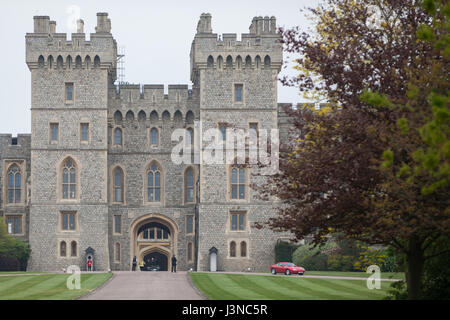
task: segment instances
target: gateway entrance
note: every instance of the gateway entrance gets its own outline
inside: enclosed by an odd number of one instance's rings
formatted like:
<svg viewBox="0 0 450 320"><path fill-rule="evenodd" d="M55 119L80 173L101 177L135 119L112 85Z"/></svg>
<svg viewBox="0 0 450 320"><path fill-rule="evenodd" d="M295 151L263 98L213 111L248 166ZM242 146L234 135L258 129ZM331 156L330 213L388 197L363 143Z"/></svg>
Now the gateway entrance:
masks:
<svg viewBox="0 0 450 320"><path fill-rule="evenodd" d="M144 256L143 260L145 262L143 271L168 271L168 258L166 255L159 252L153 252Z"/></svg>

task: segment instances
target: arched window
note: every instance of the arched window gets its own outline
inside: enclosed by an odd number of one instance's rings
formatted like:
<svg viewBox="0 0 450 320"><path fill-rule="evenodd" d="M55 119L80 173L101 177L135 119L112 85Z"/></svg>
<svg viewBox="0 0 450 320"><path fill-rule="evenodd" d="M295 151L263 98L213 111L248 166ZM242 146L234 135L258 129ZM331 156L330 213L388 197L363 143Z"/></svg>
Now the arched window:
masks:
<svg viewBox="0 0 450 320"><path fill-rule="evenodd" d="M176 110L174 114L174 122L176 127L182 127L183 125L183 118L182 113L178 110Z"/></svg>
<svg viewBox="0 0 450 320"><path fill-rule="evenodd" d="M122 170L120 167L116 167L113 173L113 178L114 198L114 202L118 202L119 203L123 202L124 196L124 175Z"/></svg>
<svg viewBox="0 0 450 320"><path fill-rule="evenodd" d="M255 65L256 69L259 69L261 66L261 59L259 55L255 57Z"/></svg>
<svg viewBox="0 0 450 320"><path fill-rule="evenodd" d="M234 199L245 199L245 168L241 166L237 165L234 165L231 170L231 198Z"/></svg>
<svg viewBox="0 0 450 320"><path fill-rule="evenodd" d="M251 68L252 63L251 59L252 58L248 55L245 60L245 67L247 68Z"/></svg>
<svg viewBox="0 0 450 320"><path fill-rule="evenodd" d="M21 174L20 170L16 164L14 164L9 168L8 173L8 203L20 203L21 201Z"/></svg>
<svg viewBox="0 0 450 320"><path fill-rule="evenodd" d="M155 110L153 110L150 115L150 121L152 124L156 124L158 122L159 118L158 112Z"/></svg>
<svg viewBox="0 0 450 320"><path fill-rule="evenodd" d="M228 54L226 61L226 67L228 68L232 68L233 66L233 61L231 56L229 55Z"/></svg>
<svg viewBox="0 0 450 320"><path fill-rule="evenodd" d="M162 117L163 123L165 123L166 124L170 122L170 113L166 110L162 113Z"/></svg>
<svg viewBox="0 0 450 320"><path fill-rule="evenodd" d="M94 59L94 68L96 68L100 67L100 59L98 55L96 55Z"/></svg>
<svg viewBox="0 0 450 320"><path fill-rule="evenodd" d="M51 54L48 58L47 65L48 63L48 66L50 69L53 68L53 64L54 60L52 55Z"/></svg>
<svg viewBox="0 0 450 320"><path fill-rule="evenodd" d="M71 255L72 257L76 257L77 255L77 245L76 241L72 241L71 244Z"/></svg>
<svg viewBox="0 0 450 320"><path fill-rule="evenodd" d="M85 64L87 69L89 69L91 66L91 59L89 55L88 54L85 58Z"/></svg>
<svg viewBox="0 0 450 320"><path fill-rule="evenodd" d="M222 123L223 124L219 124L219 130L221 135L221 139L222 141L226 141L226 125Z"/></svg>
<svg viewBox="0 0 450 320"><path fill-rule="evenodd" d="M233 241L231 241L230 244L230 257L236 257L236 243Z"/></svg>
<svg viewBox="0 0 450 320"><path fill-rule="evenodd" d="M65 257L66 255L66 242L64 241L63 240L60 244L60 255L61 257Z"/></svg>
<svg viewBox="0 0 450 320"><path fill-rule="evenodd" d="M236 67L237 69L241 69L242 67L242 60L241 56L237 56L236 61Z"/></svg>
<svg viewBox="0 0 450 320"><path fill-rule="evenodd" d="M75 67L78 68L82 68L82 60L80 56L78 55L76 58L75 63Z"/></svg>
<svg viewBox="0 0 450 320"><path fill-rule="evenodd" d="M190 109L186 114L186 124L194 124L194 114Z"/></svg>
<svg viewBox="0 0 450 320"><path fill-rule="evenodd" d="M146 121L146 114L142 109L138 114L138 120L141 124L142 123Z"/></svg>
<svg viewBox="0 0 450 320"><path fill-rule="evenodd" d="M59 55L57 58L57 67L58 69L62 69L63 67L63 60L62 56Z"/></svg>
<svg viewBox="0 0 450 320"><path fill-rule="evenodd" d="M66 65L67 69L70 69L72 66L72 59L70 55L68 57L67 55L66 61Z"/></svg>
<svg viewBox="0 0 450 320"><path fill-rule="evenodd" d="M191 166L185 172L185 202L194 202L194 172Z"/></svg>
<svg viewBox="0 0 450 320"><path fill-rule="evenodd" d="M161 170L159 165L155 162L153 162L150 166L150 167L147 173L147 188L148 194L147 196L148 202L160 202L161 200Z"/></svg>
<svg viewBox="0 0 450 320"><path fill-rule="evenodd" d="M265 68L269 68L271 63L271 60L269 55L266 55L264 59L264 64Z"/></svg>
<svg viewBox="0 0 450 320"><path fill-rule="evenodd" d="M38 64L39 68L43 68L45 63L44 58L41 54L38 59Z"/></svg>
<svg viewBox="0 0 450 320"><path fill-rule="evenodd" d="M121 146L122 144L122 130L120 128L116 128L114 131L114 144L117 145Z"/></svg>
<svg viewBox="0 0 450 320"><path fill-rule="evenodd" d="M76 168L75 164L73 160L69 158L64 163L62 173L62 198L65 199L76 199Z"/></svg>
<svg viewBox="0 0 450 320"><path fill-rule="evenodd" d="M220 69L224 68L223 67L223 60L222 56L219 55L217 59L217 67Z"/></svg>
<svg viewBox="0 0 450 320"><path fill-rule="evenodd" d="M114 119L116 124L121 124L123 119L122 114L118 109L114 114Z"/></svg>
<svg viewBox="0 0 450 320"><path fill-rule="evenodd" d="M210 55L207 60L207 67L212 68L214 65L214 60L212 56Z"/></svg>
<svg viewBox="0 0 450 320"><path fill-rule="evenodd" d="M115 244L114 257L116 262L120 262L120 244L118 243Z"/></svg>
<svg viewBox="0 0 450 320"><path fill-rule="evenodd" d="M151 144L154 145L158 145L159 136L158 133L158 129L156 128L152 128L150 132L151 134Z"/></svg>
<svg viewBox="0 0 450 320"><path fill-rule="evenodd" d="M245 241L242 241L240 244L240 256L242 257L246 257L247 255L247 245Z"/></svg>
<svg viewBox="0 0 450 320"><path fill-rule="evenodd" d="M133 111L129 110L126 114L126 120L132 122L130 121L134 121L134 115Z"/></svg>
<svg viewBox="0 0 450 320"><path fill-rule="evenodd" d="M187 258L188 262L192 262L193 260L193 246L192 242L190 242L188 243L187 252Z"/></svg>

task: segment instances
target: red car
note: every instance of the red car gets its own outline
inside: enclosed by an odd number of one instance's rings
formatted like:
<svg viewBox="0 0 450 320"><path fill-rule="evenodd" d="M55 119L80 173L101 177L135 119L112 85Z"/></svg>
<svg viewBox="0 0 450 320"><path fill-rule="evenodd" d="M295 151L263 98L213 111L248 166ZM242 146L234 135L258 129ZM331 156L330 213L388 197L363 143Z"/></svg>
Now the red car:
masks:
<svg viewBox="0 0 450 320"><path fill-rule="evenodd" d="M293 263L287 262L279 262L281 263L274 264L270 266L271 273L274 274L279 273L283 273L287 275L294 274L302 275L305 273L305 269L302 267L297 266Z"/></svg>

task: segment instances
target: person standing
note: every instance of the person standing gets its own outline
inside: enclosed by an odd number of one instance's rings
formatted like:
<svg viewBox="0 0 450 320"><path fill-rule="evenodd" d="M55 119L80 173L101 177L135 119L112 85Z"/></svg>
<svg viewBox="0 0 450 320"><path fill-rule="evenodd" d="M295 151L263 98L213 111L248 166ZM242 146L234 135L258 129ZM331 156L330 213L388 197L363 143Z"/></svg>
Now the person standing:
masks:
<svg viewBox="0 0 450 320"><path fill-rule="evenodd" d="M87 264L87 269L88 271L92 271L92 259L89 258Z"/></svg>
<svg viewBox="0 0 450 320"><path fill-rule="evenodd" d="M175 272L176 274L176 266L177 260L175 256L176 255L174 255L171 260L172 262L172 268L171 272Z"/></svg>
<svg viewBox="0 0 450 320"><path fill-rule="evenodd" d="M140 271L144 271L144 260L141 260L139 264L140 268Z"/></svg>
<svg viewBox="0 0 450 320"><path fill-rule="evenodd" d="M132 271L135 271L136 270L137 262L136 256L133 257L132 267Z"/></svg>

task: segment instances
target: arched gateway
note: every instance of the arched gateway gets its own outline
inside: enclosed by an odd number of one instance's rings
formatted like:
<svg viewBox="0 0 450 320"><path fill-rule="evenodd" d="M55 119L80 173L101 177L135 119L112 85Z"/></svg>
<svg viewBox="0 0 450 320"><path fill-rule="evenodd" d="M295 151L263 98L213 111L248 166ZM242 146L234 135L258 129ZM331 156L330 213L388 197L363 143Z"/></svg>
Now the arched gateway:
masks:
<svg viewBox="0 0 450 320"><path fill-rule="evenodd" d="M177 251L177 244L178 228L175 222L171 219L165 216L158 214L149 214L138 218L131 224L130 231L130 271L134 255L140 263L141 260L145 262L144 270L151 270L168 271L171 267L171 258Z"/></svg>

